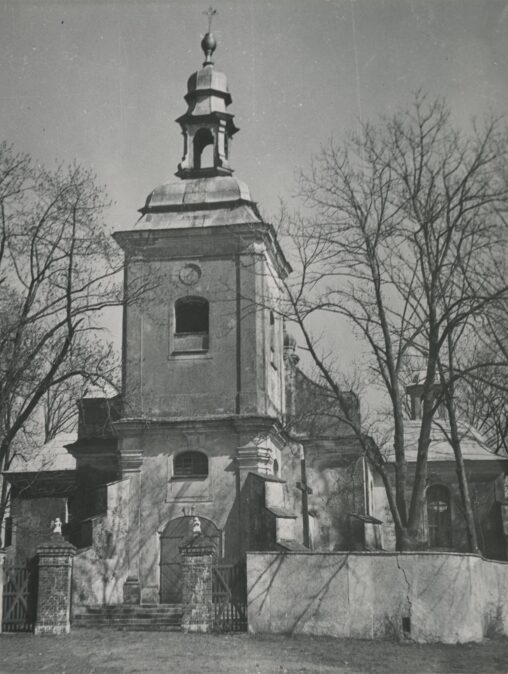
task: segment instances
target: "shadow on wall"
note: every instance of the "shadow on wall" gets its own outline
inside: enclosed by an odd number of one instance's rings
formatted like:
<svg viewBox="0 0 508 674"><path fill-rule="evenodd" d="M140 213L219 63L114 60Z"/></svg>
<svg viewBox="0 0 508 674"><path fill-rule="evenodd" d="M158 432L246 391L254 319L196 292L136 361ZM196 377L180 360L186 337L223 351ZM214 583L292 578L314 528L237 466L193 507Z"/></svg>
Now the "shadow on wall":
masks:
<svg viewBox="0 0 508 674"><path fill-rule="evenodd" d="M343 638L384 639L409 639L422 643L429 642L462 643L496 635L508 636L508 563L490 561L474 555L455 553L247 553L248 631L255 633L279 633L325 635Z"/></svg>
<svg viewBox="0 0 508 674"><path fill-rule="evenodd" d="M74 559L72 583L72 604L74 610L84 605L123 603L123 587L128 570L126 545L118 545L127 541L128 524L126 518L129 481L123 480L107 485L107 501L108 505L106 514L90 518L87 523L91 530L91 546L78 552Z"/></svg>

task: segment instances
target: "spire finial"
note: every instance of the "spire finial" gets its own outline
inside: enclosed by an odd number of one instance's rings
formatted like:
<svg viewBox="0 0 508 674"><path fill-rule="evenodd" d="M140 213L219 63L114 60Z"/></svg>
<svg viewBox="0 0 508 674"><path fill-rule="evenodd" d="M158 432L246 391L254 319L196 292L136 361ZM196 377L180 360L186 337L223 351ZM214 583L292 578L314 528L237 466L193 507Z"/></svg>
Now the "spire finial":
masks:
<svg viewBox="0 0 508 674"><path fill-rule="evenodd" d="M203 12L203 14L208 16L208 33L212 32L211 31L211 27L212 21L214 16L218 13L216 9L215 9L210 6L206 12Z"/></svg>
<svg viewBox="0 0 508 674"><path fill-rule="evenodd" d="M208 16L208 31L201 42L201 46L205 55L205 61L202 66L213 65L213 61L211 59L213 53L217 45L216 39L211 31L211 26L213 17L217 14L217 10L209 7L208 11L202 13Z"/></svg>

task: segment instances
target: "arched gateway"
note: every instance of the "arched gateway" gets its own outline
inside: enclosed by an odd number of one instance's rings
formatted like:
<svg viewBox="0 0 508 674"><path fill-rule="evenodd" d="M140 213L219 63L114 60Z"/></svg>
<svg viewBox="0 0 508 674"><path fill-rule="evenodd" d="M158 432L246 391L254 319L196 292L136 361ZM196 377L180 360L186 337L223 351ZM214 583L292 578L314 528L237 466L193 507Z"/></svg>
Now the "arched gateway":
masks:
<svg viewBox="0 0 508 674"><path fill-rule="evenodd" d="M180 548L183 542L191 533L192 516L184 516L169 521L160 537L160 549L161 553L160 564L160 603L180 603L182 599L182 578ZM214 543L216 554L220 559L222 555L222 541L221 530L210 520L200 517L202 533Z"/></svg>

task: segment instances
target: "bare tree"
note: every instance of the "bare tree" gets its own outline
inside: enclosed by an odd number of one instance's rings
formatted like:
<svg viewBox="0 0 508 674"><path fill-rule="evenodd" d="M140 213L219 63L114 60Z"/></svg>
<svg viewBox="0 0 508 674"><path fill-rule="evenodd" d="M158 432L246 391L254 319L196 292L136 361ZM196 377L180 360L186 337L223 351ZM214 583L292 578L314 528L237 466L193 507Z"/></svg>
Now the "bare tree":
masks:
<svg viewBox="0 0 508 674"><path fill-rule="evenodd" d="M54 409L65 387L80 386L83 380L98 383L113 376L112 349L101 337L99 316L106 308L122 304L122 285L117 273L122 269L122 257L111 240L102 218L109 204L103 188L97 185L95 175L78 165L48 170L34 163L29 156L17 153L4 142L0 148L0 471L8 469L20 434L44 414L42 405L46 404L46 433L49 437L68 418L64 409ZM0 509L0 520L6 504L6 487L4 483Z"/></svg>
<svg viewBox="0 0 508 674"><path fill-rule="evenodd" d="M508 146L506 132L494 118L466 133L454 128L449 110L442 101L430 101L418 92L412 107L374 125L365 124L341 146L331 141L313 161L309 172L301 176L300 191L314 218L285 217L285 228L296 271L285 283L287 306L283 312L300 328L307 349L348 422L383 481L396 532L397 548L406 549L416 545L427 478L427 461L433 420L440 401L436 396L440 364L444 365L451 344L458 350L465 325L480 319L490 305L506 295L506 281L487 270L499 263L500 251L505 251L505 228L501 215L508 201ZM386 400L393 433L394 479L380 443L372 442L349 412L333 363L325 357L314 328L319 315L343 317L351 324L367 350L367 368ZM415 473L409 480L406 457L404 398L407 362L416 355L424 364L422 404Z"/></svg>
<svg viewBox="0 0 508 674"><path fill-rule="evenodd" d="M466 354L461 357L461 368L466 374L461 386L460 407L462 413L474 426L480 430L497 453L508 456L508 386L507 382L508 362L508 299L502 298L491 306L475 327L474 338ZM506 271L502 268L498 272L502 277L506 277ZM478 363L484 363L483 367L473 367Z"/></svg>

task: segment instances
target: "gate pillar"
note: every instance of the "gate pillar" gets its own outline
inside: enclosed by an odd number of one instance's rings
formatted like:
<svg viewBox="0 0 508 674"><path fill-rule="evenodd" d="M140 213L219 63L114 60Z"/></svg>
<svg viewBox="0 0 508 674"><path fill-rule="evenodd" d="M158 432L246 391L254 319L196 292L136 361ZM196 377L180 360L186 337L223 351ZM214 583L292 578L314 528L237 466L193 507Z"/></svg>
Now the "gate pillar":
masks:
<svg viewBox="0 0 508 674"><path fill-rule="evenodd" d="M53 533L49 541L37 547L38 563L38 584L37 613L35 627L35 634L67 634L70 630L71 577L72 569L72 563L76 548L65 540L60 533Z"/></svg>
<svg viewBox="0 0 508 674"><path fill-rule="evenodd" d="M183 607L182 626L183 632L208 632L212 629L213 619L212 586L212 565L215 546L212 540L204 535L199 531L186 540L180 548L182 559Z"/></svg>
<svg viewBox="0 0 508 674"><path fill-rule="evenodd" d="M0 633L2 632L3 612L3 598L4 576L4 566L5 552L2 550L0 550Z"/></svg>

